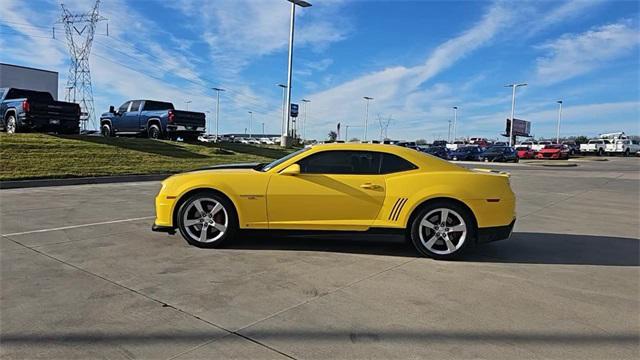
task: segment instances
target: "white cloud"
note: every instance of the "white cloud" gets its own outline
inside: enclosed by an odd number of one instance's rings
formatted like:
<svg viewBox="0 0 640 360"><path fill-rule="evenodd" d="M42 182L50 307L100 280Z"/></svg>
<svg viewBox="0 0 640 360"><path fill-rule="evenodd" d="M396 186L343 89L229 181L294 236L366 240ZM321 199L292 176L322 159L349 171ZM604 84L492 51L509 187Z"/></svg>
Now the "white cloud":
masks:
<svg viewBox="0 0 640 360"><path fill-rule="evenodd" d="M362 121L364 104L362 96L370 96L375 99L371 104L372 113L380 112L393 115L396 119L400 118L408 131L419 122L424 122L418 126L424 127L425 114L441 116L448 112L448 106L438 109L432 109L424 104L424 99L417 101L421 96L419 89L425 82L453 65L458 61L480 47L485 46L503 29L511 24L513 17L511 12L501 4L493 4L479 22L461 34L441 44L426 58L423 64L411 67L397 66L374 72L346 82L328 90L305 96L313 101L315 123L309 125L309 130L314 130L317 136L323 136L326 129L339 121L359 125ZM450 98L447 102L455 100Z"/></svg>
<svg viewBox="0 0 640 360"><path fill-rule="evenodd" d="M552 84L588 73L600 67L607 66L612 61L629 54L640 44L640 34L637 29L628 22L621 22L614 24L600 26L579 34L566 34L558 39L539 46L540 49L547 51L546 55L537 59L536 75L541 84Z"/></svg>

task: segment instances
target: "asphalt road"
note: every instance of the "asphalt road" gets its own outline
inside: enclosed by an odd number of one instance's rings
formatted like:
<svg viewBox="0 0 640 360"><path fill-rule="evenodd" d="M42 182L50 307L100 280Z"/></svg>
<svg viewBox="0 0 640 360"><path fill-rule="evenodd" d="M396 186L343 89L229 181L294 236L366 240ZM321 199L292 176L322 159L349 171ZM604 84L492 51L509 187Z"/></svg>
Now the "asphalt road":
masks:
<svg viewBox="0 0 640 360"><path fill-rule="evenodd" d="M218 251L189 247L180 237L150 232L154 196L159 187L157 182L92 185L6 190L0 191L1 238L0 281L0 356L7 359L140 358L186 359L243 358L359 359L422 358L455 359L479 358L494 359L579 358L636 359L640 357L640 158L618 158L608 162L581 163L578 168L552 168L507 166L518 201L518 222L512 239L475 248L462 261L442 262L419 257L411 247L398 239L328 238L285 238L248 236Z"/></svg>

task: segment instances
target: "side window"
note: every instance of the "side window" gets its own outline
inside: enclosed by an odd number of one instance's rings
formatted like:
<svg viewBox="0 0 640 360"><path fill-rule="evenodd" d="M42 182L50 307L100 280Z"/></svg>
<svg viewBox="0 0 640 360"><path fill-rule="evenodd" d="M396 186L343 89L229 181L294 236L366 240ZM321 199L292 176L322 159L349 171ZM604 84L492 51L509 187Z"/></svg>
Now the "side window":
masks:
<svg viewBox="0 0 640 360"><path fill-rule="evenodd" d="M118 112L121 113L122 113L126 112L129 106L130 102L131 101L127 101L118 108Z"/></svg>
<svg viewBox="0 0 640 360"><path fill-rule="evenodd" d="M137 112L139 109L142 101L138 101L140 100L136 101L132 101L132 103L131 107L129 111L132 112Z"/></svg>
<svg viewBox="0 0 640 360"><path fill-rule="evenodd" d="M382 158L382 163L380 169L380 174L386 174L405 171L412 170L417 168L414 164L398 156L391 154L387 153L383 153Z"/></svg>
<svg viewBox="0 0 640 360"><path fill-rule="evenodd" d="M381 154L376 152L360 151L325 151L308 156L298 162L301 168L301 173L314 174L378 174L381 158Z"/></svg>

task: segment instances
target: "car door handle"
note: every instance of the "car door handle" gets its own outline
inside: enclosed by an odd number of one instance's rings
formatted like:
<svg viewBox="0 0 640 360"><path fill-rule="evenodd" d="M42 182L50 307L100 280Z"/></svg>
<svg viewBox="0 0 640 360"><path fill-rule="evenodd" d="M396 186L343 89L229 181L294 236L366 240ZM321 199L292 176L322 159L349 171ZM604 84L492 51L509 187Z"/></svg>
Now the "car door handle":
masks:
<svg viewBox="0 0 640 360"><path fill-rule="evenodd" d="M364 189L374 190L377 190L383 188L379 185L370 183L365 183L359 186Z"/></svg>

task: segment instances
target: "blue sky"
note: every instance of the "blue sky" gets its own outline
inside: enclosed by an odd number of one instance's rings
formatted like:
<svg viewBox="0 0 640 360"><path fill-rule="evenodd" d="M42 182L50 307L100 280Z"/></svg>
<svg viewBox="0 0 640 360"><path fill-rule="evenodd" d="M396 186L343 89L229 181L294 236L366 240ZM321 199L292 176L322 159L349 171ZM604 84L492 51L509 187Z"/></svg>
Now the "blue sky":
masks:
<svg viewBox="0 0 640 360"><path fill-rule="evenodd" d="M558 99L564 100L562 135L588 135L621 130L634 134L640 134L640 9L637 1L475 1L471 2L315 0L312 7L297 11L293 93L293 100L309 98L307 137L324 139L337 122L350 125L349 136L362 137L365 105L362 96L372 96L369 113L369 138L379 137L379 118L392 118L388 133L393 139L446 138L453 105L459 107L458 136L498 137L510 112L511 92L503 85L513 82L526 82L530 85L517 91L516 117L532 121L532 133L539 137L555 135ZM173 101L180 109L191 99L190 109L215 113L214 93L208 88L216 86L228 89L221 97L221 132L243 132L249 121L248 110L254 113L254 132L264 121L267 132L280 132L282 92L276 84L286 82L289 5L285 0L186 0L182 1L132 0L102 0L101 13L109 19L109 37L105 36L104 22L98 27L91 60L96 110L101 112L130 98L149 98ZM0 61L55 70L60 73L60 95L64 89L69 62L61 25L57 25L57 40L51 40L51 28L61 11L57 0L1 0L0 14L17 13L19 17L0 19ZM92 0L66 0L64 4L74 12L89 11Z"/></svg>

